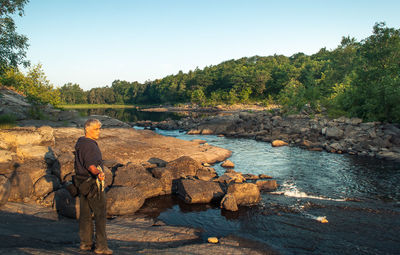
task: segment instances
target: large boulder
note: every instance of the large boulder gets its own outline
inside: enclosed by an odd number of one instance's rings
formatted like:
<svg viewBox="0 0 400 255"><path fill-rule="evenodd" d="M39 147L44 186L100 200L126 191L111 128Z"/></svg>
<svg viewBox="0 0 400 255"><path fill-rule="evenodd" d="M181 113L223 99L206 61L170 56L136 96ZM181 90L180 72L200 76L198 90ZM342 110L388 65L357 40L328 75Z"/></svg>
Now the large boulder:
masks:
<svg viewBox="0 0 400 255"><path fill-rule="evenodd" d="M198 169L202 169L203 167L200 162L197 161L187 156L183 156L179 158L168 163L166 167L167 170L170 171L174 179L182 178L186 178L188 176L196 176Z"/></svg>
<svg viewBox="0 0 400 255"><path fill-rule="evenodd" d="M339 139L343 137L344 133L345 132L341 129L337 127L333 126L334 127L328 127L325 132L326 137L329 138Z"/></svg>
<svg viewBox="0 0 400 255"><path fill-rule="evenodd" d="M144 195L133 187L113 187L106 193L107 207L107 215L111 216L114 215L121 215L132 214L141 208L145 200Z"/></svg>
<svg viewBox="0 0 400 255"><path fill-rule="evenodd" d="M257 181L256 184L260 191L273 191L277 189L278 188L278 184L277 184L276 180L259 180L261 181Z"/></svg>
<svg viewBox="0 0 400 255"><path fill-rule="evenodd" d="M28 173L15 170L9 179L11 183L11 187L10 194L8 201L20 201L24 199L24 198L28 198L32 195L33 185L31 178Z"/></svg>
<svg viewBox="0 0 400 255"><path fill-rule="evenodd" d="M59 178L53 175L48 174L46 175L41 177L34 185L34 195L39 198L43 198L44 197L50 193L59 189L60 187L60 183Z"/></svg>
<svg viewBox="0 0 400 255"><path fill-rule="evenodd" d="M151 172L155 178L156 178L160 181L162 189L164 194L171 194L172 192L172 187L173 175L171 171L165 168L164 168L158 167L160 168L155 168L151 170Z"/></svg>
<svg viewBox="0 0 400 255"><path fill-rule="evenodd" d="M260 200L261 199L260 192L256 184L248 183L234 183L228 186L227 194L232 194L235 198L237 205L248 206L257 204Z"/></svg>
<svg viewBox="0 0 400 255"><path fill-rule="evenodd" d="M113 184L114 186L118 186L133 187L137 190L140 190L140 193L146 198L157 196L163 194L163 188L160 181L152 176L150 172L145 169L142 165L128 164L124 166L117 169L115 173Z"/></svg>
<svg viewBox="0 0 400 255"><path fill-rule="evenodd" d="M9 195L10 197L11 186L10 182L6 176L2 175L0 175L0 208L8 201Z"/></svg>
<svg viewBox="0 0 400 255"><path fill-rule="evenodd" d="M189 204L200 203L208 203L217 201L221 200L225 193L222 189L220 184L215 182L209 182L201 180L193 179L180 179L174 181L173 189L178 196L180 198L184 201Z"/></svg>
<svg viewBox="0 0 400 255"><path fill-rule="evenodd" d="M234 195L232 194L227 194L222 198L221 202L220 207L226 210L233 211L238 211L238 208L236 200Z"/></svg>
<svg viewBox="0 0 400 255"><path fill-rule="evenodd" d="M228 184L233 182L236 183L241 183L247 180L245 178L241 173L235 172L226 172L216 180L221 183L226 183Z"/></svg>
<svg viewBox="0 0 400 255"><path fill-rule="evenodd" d="M161 183L163 190L165 194L171 194L173 180L176 180L181 178L185 178L189 176L196 176L198 175L201 179L205 180L213 178L217 174L212 170L207 168L201 165L201 163L187 156L184 156L179 158L168 163L165 168L160 168L160 167L152 169L151 172L155 178L157 178Z"/></svg>
<svg viewBox="0 0 400 255"><path fill-rule="evenodd" d="M54 192L54 205L53 205L59 214L66 217L78 219L79 218L80 208L80 204L79 197L72 197L68 190L64 188L62 188ZM49 196L51 197L52 192Z"/></svg>
<svg viewBox="0 0 400 255"><path fill-rule="evenodd" d="M37 182L38 179L43 176L48 172L48 167L44 160L30 160L24 162L15 169L19 172L26 173L31 179L31 181L32 185Z"/></svg>

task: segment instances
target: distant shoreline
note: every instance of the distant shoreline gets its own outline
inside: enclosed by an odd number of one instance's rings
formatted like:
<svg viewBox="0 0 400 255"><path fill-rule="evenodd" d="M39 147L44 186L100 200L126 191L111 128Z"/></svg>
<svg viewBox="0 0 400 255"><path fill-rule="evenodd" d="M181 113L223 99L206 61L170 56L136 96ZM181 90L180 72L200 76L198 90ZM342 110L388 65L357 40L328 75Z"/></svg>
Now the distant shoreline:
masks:
<svg viewBox="0 0 400 255"><path fill-rule="evenodd" d="M85 109L102 108L137 108L137 106L133 105L122 105L104 104L75 104L73 105L57 105L58 108L67 109Z"/></svg>

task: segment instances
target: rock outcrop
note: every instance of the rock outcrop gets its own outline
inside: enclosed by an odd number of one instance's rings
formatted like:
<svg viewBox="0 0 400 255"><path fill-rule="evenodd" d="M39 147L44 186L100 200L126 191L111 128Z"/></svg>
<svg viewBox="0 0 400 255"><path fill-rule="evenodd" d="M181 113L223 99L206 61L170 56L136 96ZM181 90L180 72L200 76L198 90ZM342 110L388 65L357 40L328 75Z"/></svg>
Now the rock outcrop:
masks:
<svg viewBox="0 0 400 255"><path fill-rule="evenodd" d="M107 128L107 125L120 125L109 120L105 126L98 141L105 159L105 167L107 194L107 206L109 215L120 215L133 213L139 209L147 198L172 193L172 183L181 178L193 177L197 178L202 182L207 182L218 176L213 168L205 167L202 163L212 163L226 159L232 152L220 148L158 135L151 131L137 131L130 128ZM71 182L74 171L74 146L77 139L83 135L83 130L75 128L53 128L46 126L42 127L26 127L0 130L0 163L1 191L0 197L3 204L7 201L30 201L37 200L40 204L52 207L62 215L75 218L79 216L79 198L71 196L65 187ZM207 185L219 187L219 183L211 182ZM196 195L192 192L193 203L196 199Z"/></svg>

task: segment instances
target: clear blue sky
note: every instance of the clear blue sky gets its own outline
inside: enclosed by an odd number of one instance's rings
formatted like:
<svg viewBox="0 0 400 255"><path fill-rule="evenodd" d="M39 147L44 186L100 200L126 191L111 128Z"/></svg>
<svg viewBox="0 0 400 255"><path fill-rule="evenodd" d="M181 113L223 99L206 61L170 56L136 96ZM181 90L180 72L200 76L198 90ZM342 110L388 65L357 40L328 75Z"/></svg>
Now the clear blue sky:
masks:
<svg viewBox="0 0 400 255"><path fill-rule="evenodd" d="M29 39L28 59L34 64L41 63L48 78L55 86L61 86L67 82L78 83L84 90L109 85L116 79L142 82L159 78L178 73L221 63L226 60L257 55L262 56L281 54L288 56L298 52L313 54L323 47L334 49L340 43L342 36L351 36L360 41L372 34L372 28L375 23L383 21L390 27L400 28L400 1L394 0L283 0L279 1L261 0L121 0L31 0L25 7L25 16L16 18L18 32L26 35Z"/></svg>

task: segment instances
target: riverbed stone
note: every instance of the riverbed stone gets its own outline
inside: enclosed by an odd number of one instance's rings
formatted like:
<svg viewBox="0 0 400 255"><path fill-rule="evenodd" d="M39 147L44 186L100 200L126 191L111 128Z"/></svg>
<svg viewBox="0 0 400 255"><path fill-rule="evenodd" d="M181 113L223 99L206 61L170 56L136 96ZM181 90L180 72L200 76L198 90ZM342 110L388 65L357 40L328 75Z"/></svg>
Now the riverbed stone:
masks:
<svg viewBox="0 0 400 255"><path fill-rule="evenodd" d="M287 142L280 140L274 140L271 145L273 146L271 147L276 147L287 146L288 144Z"/></svg>
<svg viewBox="0 0 400 255"><path fill-rule="evenodd" d="M258 180L259 178L259 176L253 174L249 174L249 173L247 174L243 174L242 176L247 180Z"/></svg>
<svg viewBox="0 0 400 255"><path fill-rule="evenodd" d="M236 200L234 195L232 194L226 194L222 199L220 205L220 207L226 210L231 211L238 211L238 208Z"/></svg>
<svg viewBox="0 0 400 255"><path fill-rule="evenodd" d="M276 180L259 180L261 181L257 181L256 184L260 191L268 191L268 192L276 190L278 188L278 184L277 184Z"/></svg>
<svg viewBox="0 0 400 255"><path fill-rule="evenodd" d="M175 194L186 203L191 204L198 203L202 203L219 202L225 194L221 187L219 183L200 180L194 179L180 179L174 181L173 188Z"/></svg>
<svg viewBox="0 0 400 255"><path fill-rule="evenodd" d="M333 126L334 127L328 127L326 130L326 134L325 134L327 138L331 138L338 139L342 138L344 133L343 130L342 130L337 127Z"/></svg>
<svg viewBox="0 0 400 255"><path fill-rule="evenodd" d="M381 151L376 154L377 157L382 159L391 160L395 161L400 162L400 153L399 153L392 151Z"/></svg>
<svg viewBox="0 0 400 255"><path fill-rule="evenodd" d="M246 206L248 206L258 204L261 198L260 192L256 184L250 183L233 183L228 186L227 194L232 194L235 198L237 205Z"/></svg>
<svg viewBox="0 0 400 255"><path fill-rule="evenodd" d="M226 172L215 180L217 181L217 182L229 184L230 183L241 183L246 181L245 177L240 173L238 172Z"/></svg>
<svg viewBox="0 0 400 255"><path fill-rule="evenodd" d="M264 174L259 174L259 178L262 179L272 179L272 176Z"/></svg>
<svg viewBox="0 0 400 255"><path fill-rule="evenodd" d="M201 130L193 129L191 130L190 130L186 133L189 135L196 135L201 134Z"/></svg>
<svg viewBox="0 0 400 255"><path fill-rule="evenodd" d="M221 165L222 167L227 168L234 168L235 166L235 164L231 161L229 160L224 161Z"/></svg>

